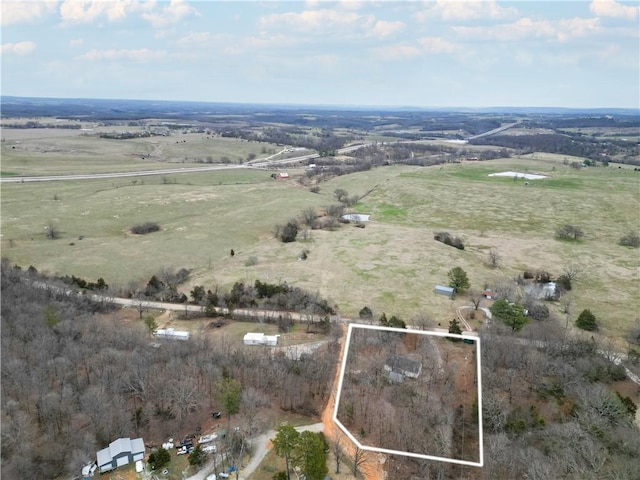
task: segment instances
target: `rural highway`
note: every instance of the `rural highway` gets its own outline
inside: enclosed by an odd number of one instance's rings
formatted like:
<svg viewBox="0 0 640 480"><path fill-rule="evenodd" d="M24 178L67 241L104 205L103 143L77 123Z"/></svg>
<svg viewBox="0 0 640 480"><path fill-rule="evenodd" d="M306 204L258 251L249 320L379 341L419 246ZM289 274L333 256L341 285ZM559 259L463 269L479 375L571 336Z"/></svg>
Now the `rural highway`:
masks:
<svg viewBox="0 0 640 480"><path fill-rule="evenodd" d="M120 172L85 174L46 175L36 176L22 176L0 177L0 183L18 183L85 180L125 178L148 176L203 172L252 168L276 168L282 165L288 165L307 161L321 156L317 154L309 154L292 158L277 160L273 160L269 157L263 160L257 160L250 163L235 165L211 165L196 167L167 168L154 170L147 170ZM370 144L359 144L335 150L337 153L342 154L350 152L369 145Z"/></svg>

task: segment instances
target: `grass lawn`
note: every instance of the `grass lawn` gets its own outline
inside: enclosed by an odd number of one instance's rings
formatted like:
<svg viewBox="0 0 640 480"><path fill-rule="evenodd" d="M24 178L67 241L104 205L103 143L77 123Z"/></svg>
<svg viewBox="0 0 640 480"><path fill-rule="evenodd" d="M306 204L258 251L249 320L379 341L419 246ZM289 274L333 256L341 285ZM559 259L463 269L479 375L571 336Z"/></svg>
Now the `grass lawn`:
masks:
<svg viewBox="0 0 640 480"><path fill-rule="evenodd" d="M630 231L640 231L640 176L631 169L608 167L575 169L563 164L565 157L539 154L526 157L428 167L390 166L336 178L320 185L319 195L298 186L294 179L276 182L264 171L233 171L175 175L167 182L151 177L133 186L132 180L108 180L2 185L2 255L25 267L32 265L45 272L74 275L94 280L101 276L110 284L144 283L162 267L192 269L190 280L183 287L186 294L195 285L230 287L236 281L288 282L330 298L343 316L356 317L362 306L369 305L377 319L383 312L406 319L425 312L446 325L453 316L456 305L468 303L463 295L453 301L433 294L435 284L448 283L447 271L458 265L467 272L473 289L514 278L526 268L547 270L557 277L567 265L578 264L582 270L572 293L572 321L586 307L596 315L606 336L620 338L631 325L640 307L640 251L616 245L619 238ZM307 207L319 208L334 203L333 192L338 188L346 189L350 195L371 192L351 211L373 215L364 229L346 225L335 231L312 231L309 240L283 244L273 239L273 227L298 215ZM580 227L586 235L580 243L555 241L554 230L567 223ZM447 231L462 238L466 250L460 251L433 240L434 232ZM525 181L487 175L507 170L549 175L548 179ZM148 221L159 222L161 231L145 235L130 235L131 226ZM500 269L487 268L487 253L494 247L503 259ZM62 234L58 240L47 240L44 227L52 221ZM309 250L307 261L297 260L303 249Z"/></svg>

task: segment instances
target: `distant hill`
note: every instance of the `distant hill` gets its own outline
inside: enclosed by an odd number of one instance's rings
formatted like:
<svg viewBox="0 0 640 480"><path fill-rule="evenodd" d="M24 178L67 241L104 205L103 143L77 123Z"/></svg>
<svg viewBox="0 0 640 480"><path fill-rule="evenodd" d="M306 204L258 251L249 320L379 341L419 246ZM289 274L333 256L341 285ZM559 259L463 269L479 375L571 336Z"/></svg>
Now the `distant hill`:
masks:
<svg viewBox="0 0 640 480"><path fill-rule="evenodd" d="M172 118L195 115L250 114L257 112L296 112L301 113L326 112L368 112L404 114L417 112L442 113L494 114L521 115L534 114L557 115L605 115L640 116L640 109L606 108L584 108L578 109L559 107L514 107L502 106L478 108L464 107L425 107L403 106L308 105L296 104L257 104L194 102L162 100L53 98L0 96L2 117L49 116L64 118L74 117L88 119L105 119L122 120L154 117L159 118Z"/></svg>

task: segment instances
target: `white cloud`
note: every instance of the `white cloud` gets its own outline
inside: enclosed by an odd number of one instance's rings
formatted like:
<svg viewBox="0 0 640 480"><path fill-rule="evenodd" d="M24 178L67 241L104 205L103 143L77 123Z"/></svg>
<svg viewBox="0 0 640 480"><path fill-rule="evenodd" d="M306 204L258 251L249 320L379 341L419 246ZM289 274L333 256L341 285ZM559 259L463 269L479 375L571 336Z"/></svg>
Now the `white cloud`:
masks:
<svg viewBox="0 0 640 480"><path fill-rule="evenodd" d="M284 46L290 47L300 42L298 38L278 34L270 36L266 35L260 36L251 36L239 39L231 36L220 37L217 39L222 41L221 53L228 55L238 55L269 48Z"/></svg>
<svg viewBox="0 0 640 480"><path fill-rule="evenodd" d="M171 0L170 4L164 7L158 12L145 13L141 16L146 20L149 21L154 28L164 28L178 22L184 18L193 15L199 15L196 9L192 7L183 0Z"/></svg>
<svg viewBox="0 0 640 480"><path fill-rule="evenodd" d="M430 18L436 17L445 20L466 20L482 18L500 19L511 18L517 15L517 9L510 7L501 7L496 0L437 0L434 2L425 2L426 8L414 15L418 21L424 21Z"/></svg>
<svg viewBox="0 0 640 480"><path fill-rule="evenodd" d="M64 0L60 6L60 14L64 23L89 23L104 17L110 22L121 20L132 14L139 14L157 28L161 28L177 22L188 15L197 14L197 11L183 0L173 0L169 3L165 2L130 0Z"/></svg>
<svg viewBox="0 0 640 480"><path fill-rule="evenodd" d="M213 38L210 32L193 32L178 39L176 43L182 46L197 46L209 43Z"/></svg>
<svg viewBox="0 0 640 480"><path fill-rule="evenodd" d="M374 25L371 31L371 34L376 37L383 38L387 37L401 31L405 28L405 24L401 21L397 21L389 22L391 21L378 20Z"/></svg>
<svg viewBox="0 0 640 480"><path fill-rule="evenodd" d="M17 1L2 1L0 4L0 13L1 25L4 26L15 24L31 22L43 16L55 11L57 4L55 1L46 1L30 2L27 9L25 2Z"/></svg>
<svg viewBox="0 0 640 480"><path fill-rule="evenodd" d="M374 48L371 50L375 56L385 60L399 60L412 58L425 55L450 54L463 50L459 46L439 37L423 37L418 40L416 45L403 44L391 45Z"/></svg>
<svg viewBox="0 0 640 480"><path fill-rule="evenodd" d="M558 22L557 27L556 36L558 40L563 41L574 38L584 37L601 31L598 18L593 18L589 19L576 17L571 19L563 19Z"/></svg>
<svg viewBox="0 0 640 480"><path fill-rule="evenodd" d="M416 46L404 44L400 44L396 45L392 45L374 48L371 50L374 56L382 60L403 60L417 57L421 55L421 50Z"/></svg>
<svg viewBox="0 0 640 480"><path fill-rule="evenodd" d="M71 39L69 42L70 46L76 47L77 46L82 46L84 43L84 39L80 38L75 38L77 39Z"/></svg>
<svg viewBox="0 0 640 480"><path fill-rule="evenodd" d="M422 52L429 54L434 54L453 53L461 49L460 47L442 38L436 37L423 37L418 40L421 47Z"/></svg>
<svg viewBox="0 0 640 480"><path fill-rule="evenodd" d="M75 58L82 60L96 61L103 60L115 61L124 60L139 62L153 61L167 58L167 53L163 51L155 51L145 48L141 49L115 49L103 50L93 49Z"/></svg>
<svg viewBox="0 0 640 480"><path fill-rule="evenodd" d="M30 53L35 50L36 46L35 42L29 41L22 41L24 42L2 44L1 51L2 55L11 54L20 55L18 56L26 55Z"/></svg>
<svg viewBox="0 0 640 480"><path fill-rule="evenodd" d="M464 37L480 41L487 40L494 40L510 42L532 38L553 39L564 41L574 38L586 36L601 31L598 18L577 18L563 19L558 21L542 20L535 20L528 18L522 18L513 23L474 27L460 26L452 27L453 31Z"/></svg>
<svg viewBox="0 0 640 480"><path fill-rule="evenodd" d="M339 4L340 7L347 10L357 10L362 8L365 4L365 2L361 0L341 0Z"/></svg>
<svg viewBox="0 0 640 480"><path fill-rule="evenodd" d="M94 21L97 18L105 13L112 4L103 1L83 0L65 0L60 7L60 14L64 22L75 23L86 23Z"/></svg>
<svg viewBox="0 0 640 480"><path fill-rule="evenodd" d="M345 29L357 26L364 26L373 24L373 16L363 16L353 12L348 12L326 9L321 10L310 10L299 13L290 12L282 14L272 14L262 17L259 21L259 26L263 28L276 27L288 28L299 31L312 32L325 32L337 28Z"/></svg>
<svg viewBox="0 0 640 480"><path fill-rule="evenodd" d="M613 0L593 0L590 6L590 10L597 16L602 17L625 18L631 20L636 20L640 14L640 7L636 6L623 5Z"/></svg>

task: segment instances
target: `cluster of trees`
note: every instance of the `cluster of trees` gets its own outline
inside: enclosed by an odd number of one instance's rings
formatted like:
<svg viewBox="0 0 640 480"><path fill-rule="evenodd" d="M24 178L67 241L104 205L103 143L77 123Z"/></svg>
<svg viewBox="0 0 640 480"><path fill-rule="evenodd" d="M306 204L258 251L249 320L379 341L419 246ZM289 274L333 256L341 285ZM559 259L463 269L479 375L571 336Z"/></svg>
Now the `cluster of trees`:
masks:
<svg viewBox="0 0 640 480"><path fill-rule="evenodd" d="M320 213L313 207L309 207L303 210L297 218L292 218L285 225L277 224L274 228L274 236L282 242L287 243L294 242L298 238L298 234L302 231L305 241L309 234L308 229L325 229L332 230L338 228L341 223L346 223L342 217L346 208L355 205L362 197L356 194L350 195L345 189L339 188L334 191L334 196L339 203L324 207Z"/></svg>
<svg viewBox="0 0 640 480"><path fill-rule="evenodd" d="M98 278L96 282L88 281L84 279L72 275L70 276L59 277L62 281L70 285L78 287L78 288L96 291L106 291L109 287L103 278Z"/></svg>
<svg viewBox="0 0 640 480"><path fill-rule="evenodd" d="M561 154L587 158L598 161L604 157L600 154L608 155L618 153L616 148L614 153L613 143L608 141L606 145L601 141L587 137L578 135L568 135L566 132L562 134L555 133L549 134L521 135L494 135L470 140L470 144L477 145L489 145L503 147L513 149L523 154L535 152L545 152Z"/></svg>
<svg viewBox="0 0 640 480"><path fill-rule="evenodd" d="M277 284L263 282L257 279L253 285L242 282L236 282L229 292L224 292L207 290L202 286L195 286L191 291L192 303L203 306L205 313L209 312L213 316L216 311L216 307L225 307L232 311L237 308L259 308L264 310L285 311L297 312L306 315L308 319L308 325L311 325L314 321L336 313L335 306L328 300L321 297L318 292L312 293L298 287L291 286L284 282ZM274 317L267 317L264 321L275 321Z"/></svg>
<svg viewBox="0 0 640 480"><path fill-rule="evenodd" d="M274 478L282 477L286 480L291 480L291 469L297 467L301 473L308 480L324 480L328 472L327 463L327 454L329 450L329 445L322 433L316 433L309 431L299 432L290 425L285 424L280 426L277 430L277 434L273 440L274 450L278 456L283 457L286 465L284 475L275 474Z"/></svg>
<svg viewBox="0 0 640 480"><path fill-rule="evenodd" d="M38 121L29 121L22 123L4 123L3 121L2 128L25 129L45 128L64 129L79 129L83 126L79 123L42 123Z"/></svg>
<svg viewBox="0 0 640 480"><path fill-rule="evenodd" d="M501 321L506 325L511 328L512 331L519 331L527 324L528 320L526 315L524 306L516 303L509 302L507 299L502 298L495 301L490 308L493 318Z"/></svg>
<svg viewBox="0 0 640 480"><path fill-rule="evenodd" d="M267 426L258 414L262 408L277 408L305 415L317 415L329 396L339 345L330 342L328 349L294 359L264 351L239 349L225 337L214 342L202 336L186 342L163 342L159 347L150 345L148 332L143 323L129 324L120 320L120 313L105 313L106 304L96 304L86 297L69 294L68 288L41 288L34 286L34 280L51 281L14 268L3 262L1 270L1 344L2 380L0 417L2 421L2 477L28 479L56 478L76 475L83 465L95 457L95 452L120 436L143 436L147 443L159 444L167 438L194 431L214 408L237 417L242 432L254 434ZM238 382L242 388L237 415L220 394L225 378Z"/></svg>
<svg viewBox="0 0 640 480"><path fill-rule="evenodd" d="M109 139L114 139L121 140L141 138L146 138L156 136L156 133L146 130L147 131L129 132L104 132L99 134L100 138Z"/></svg>

